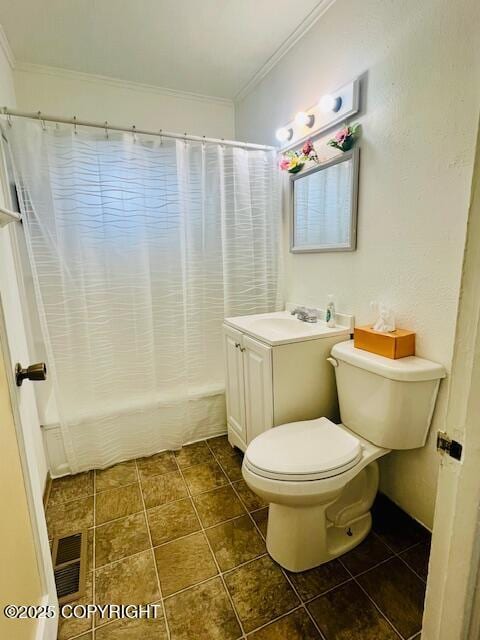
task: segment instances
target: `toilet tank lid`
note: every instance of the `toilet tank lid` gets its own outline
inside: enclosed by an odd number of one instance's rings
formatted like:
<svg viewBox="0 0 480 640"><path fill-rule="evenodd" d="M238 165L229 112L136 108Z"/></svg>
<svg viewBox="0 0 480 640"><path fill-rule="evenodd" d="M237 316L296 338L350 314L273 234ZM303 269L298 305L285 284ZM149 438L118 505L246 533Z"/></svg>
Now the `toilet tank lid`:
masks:
<svg viewBox="0 0 480 640"><path fill-rule="evenodd" d="M365 351L354 347L354 340L341 342L334 345L331 352L332 356L339 360L389 379L401 381L424 381L441 379L446 376L445 368L440 364L415 356L409 356L398 359L392 359Z"/></svg>

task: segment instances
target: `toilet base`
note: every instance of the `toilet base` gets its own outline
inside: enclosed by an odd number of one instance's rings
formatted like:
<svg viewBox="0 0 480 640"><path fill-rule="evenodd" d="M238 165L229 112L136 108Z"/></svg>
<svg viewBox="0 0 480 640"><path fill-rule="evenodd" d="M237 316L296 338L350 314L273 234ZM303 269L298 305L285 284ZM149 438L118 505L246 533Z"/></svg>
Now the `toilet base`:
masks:
<svg viewBox="0 0 480 640"><path fill-rule="evenodd" d="M341 526L325 523L325 513L327 505L297 508L275 504L270 504L266 544L268 552L275 561L290 572L300 572L308 570L330 561L344 554L362 542L371 530L372 520L370 511Z"/></svg>
<svg viewBox="0 0 480 640"><path fill-rule="evenodd" d="M314 502L291 500L284 500L282 504L270 502L267 532L267 549L274 560L287 569L294 572L304 571L316 567L344 554L362 542L371 529L372 521L370 510L378 489L379 479L378 464L374 461L363 469L341 489L323 494L323 501Z"/></svg>

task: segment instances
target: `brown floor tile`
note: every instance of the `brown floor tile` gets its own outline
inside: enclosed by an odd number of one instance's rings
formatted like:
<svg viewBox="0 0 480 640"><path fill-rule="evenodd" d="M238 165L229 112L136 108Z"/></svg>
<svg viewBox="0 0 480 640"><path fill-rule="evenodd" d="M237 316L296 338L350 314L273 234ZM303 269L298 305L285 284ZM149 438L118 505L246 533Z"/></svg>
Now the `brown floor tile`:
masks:
<svg viewBox="0 0 480 640"><path fill-rule="evenodd" d="M244 514L245 510L240 501L230 486L226 486L193 497L193 499L201 520L204 527L209 527L224 521Z"/></svg>
<svg viewBox="0 0 480 640"><path fill-rule="evenodd" d="M82 529L86 529L93 526L93 496L85 498L82 498L65 503L61 503L53 505L47 508L46 517L49 537L76 532Z"/></svg>
<svg viewBox="0 0 480 640"><path fill-rule="evenodd" d="M392 556L393 552L373 533L370 533L366 539L359 545L346 554L340 557L342 563L354 576L373 567Z"/></svg>
<svg viewBox="0 0 480 640"><path fill-rule="evenodd" d="M204 440L188 445L184 446L181 450L174 452L179 467L183 469L195 465L214 461L212 455Z"/></svg>
<svg viewBox="0 0 480 640"><path fill-rule="evenodd" d="M302 600L308 600L317 596L347 580L351 577L338 560L334 560L327 563L307 571L297 573L287 572L290 579L294 585Z"/></svg>
<svg viewBox="0 0 480 640"><path fill-rule="evenodd" d="M150 509L147 511L147 515L153 546L157 546L164 543L197 531L201 528L190 498L188 498Z"/></svg>
<svg viewBox="0 0 480 640"><path fill-rule="evenodd" d="M245 516L229 521L206 530L206 534L221 570L224 571L231 569L266 552L265 544L250 518L246 514Z"/></svg>
<svg viewBox="0 0 480 640"><path fill-rule="evenodd" d="M138 470L141 479L145 479L151 477L171 472L177 470L177 466L173 452L169 451L164 451L149 457L137 459Z"/></svg>
<svg viewBox="0 0 480 640"><path fill-rule="evenodd" d="M217 437L208 439L207 444L214 454L219 460L230 457L232 455L236 455L234 454L240 451L234 447L232 447L228 441L227 435L217 436Z"/></svg>
<svg viewBox="0 0 480 640"><path fill-rule="evenodd" d="M104 491L96 495L96 524L99 525L111 520L123 517L143 510L143 505L140 492L139 483L129 485Z"/></svg>
<svg viewBox="0 0 480 640"><path fill-rule="evenodd" d="M73 500L93 495L94 491L93 475L93 471L86 472L55 479L52 482L47 506L51 506L67 502Z"/></svg>
<svg viewBox="0 0 480 640"><path fill-rule="evenodd" d="M75 638L75 640L93 640L93 633L91 632L84 634Z"/></svg>
<svg viewBox="0 0 480 640"><path fill-rule="evenodd" d="M316 640L321 638L320 634L303 608L295 611L263 628L249 636L252 640Z"/></svg>
<svg viewBox="0 0 480 640"><path fill-rule="evenodd" d="M243 479L239 481L232 483L235 490L239 495L242 501L245 505L248 511L254 511L266 506L269 506L263 500L250 489Z"/></svg>
<svg viewBox="0 0 480 640"><path fill-rule="evenodd" d="M265 539L267 534L268 516L268 506L257 511L251 513L251 515L255 521Z"/></svg>
<svg viewBox="0 0 480 640"><path fill-rule="evenodd" d="M66 640L85 632L89 631L92 627L92 618L75 618L59 618L58 630L57 635L57 640ZM85 605L93 603L93 575L90 571L86 577L86 589L83 597L69 603L71 606L80 605Z"/></svg>
<svg viewBox="0 0 480 640"><path fill-rule="evenodd" d="M351 581L339 587L316 599L309 604L308 608L318 625L326 640L399 640L397 635L385 619L355 582Z"/></svg>
<svg viewBox="0 0 480 640"><path fill-rule="evenodd" d="M109 563L145 550L151 546L144 514L141 512L97 527L95 531L95 554L97 568Z"/></svg>
<svg viewBox="0 0 480 640"><path fill-rule="evenodd" d="M430 543L421 543L400 554L400 557L426 582L428 575L428 568L430 552Z"/></svg>
<svg viewBox="0 0 480 640"><path fill-rule="evenodd" d="M237 620L220 578L215 578L205 583L192 588L165 600L166 613L171 635L171 640L235 640L241 637L241 631Z"/></svg>
<svg viewBox="0 0 480 640"><path fill-rule="evenodd" d="M142 489L146 507L147 509L174 501L185 497L188 495L185 483L179 471L175 471L166 474L157 476L142 480Z"/></svg>
<svg viewBox="0 0 480 640"><path fill-rule="evenodd" d="M425 583L421 580L398 558L394 558L358 577L358 581L385 615L405 638L409 638L414 634L421 630L425 590Z"/></svg>
<svg viewBox="0 0 480 640"><path fill-rule="evenodd" d="M386 544L396 553L398 553L419 542L428 542L430 539L430 533L416 521L398 507L383 494L378 494L372 509L373 525L373 530L381 539Z"/></svg>
<svg viewBox="0 0 480 640"><path fill-rule="evenodd" d="M288 612L300 603L297 597L280 569L268 556L264 556L232 571L225 575L225 581L232 598L238 614L247 633L283 614Z"/></svg>
<svg viewBox="0 0 480 640"><path fill-rule="evenodd" d="M123 462L103 470L96 470L95 485L96 491L97 493L103 491L116 488L137 482L138 481L135 460L130 460L132 461Z"/></svg>
<svg viewBox="0 0 480 640"><path fill-rule="evenodd" d="M157 602L160 598L160 594L158 588L153 553L149 550L100 568L95 571L96 603L101 604L113 603L118 604L144 604Z"/></svg>
<svg viewBox="0 0 480 640"><path fill-rule="evenodd" d="M183 471L184 477L192 495L211 490L227 484L228 480L218 463L214 461L212 462L196 465L188 468Z"/></svg>
<svg viewBox="0 0 480 640"><path fill-rule="evenodd" d="M227 476L231 482L236 481L242 479L242 469L243 455L239 454L234 454L228 457L225 457L220 460L220 464L224 472Z"/></svg>
<svg viewBox="0 0 480 640"><path fill-rule="evenodd" d="M95 640L167 640L167 634L165 620L162 617L158 618L128 619L116 620L96 630L95 635Z"/></svg>
<svg viewBox="0 0 480 640"><path fill-rule="evenodd" d="M218 573L216 566L204 534L200 532L187 537L165 544L154 549L161 587L164 597L172 594L180 590L212 577Z"/></svg>

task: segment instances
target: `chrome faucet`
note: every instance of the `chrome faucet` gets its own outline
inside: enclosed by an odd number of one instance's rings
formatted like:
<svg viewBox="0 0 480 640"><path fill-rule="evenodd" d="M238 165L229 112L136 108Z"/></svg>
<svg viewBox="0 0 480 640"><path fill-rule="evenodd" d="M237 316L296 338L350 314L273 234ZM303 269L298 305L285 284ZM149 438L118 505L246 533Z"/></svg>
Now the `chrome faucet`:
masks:
<svg viewBox="0 0 480 640"><path fill-rule="evenodd" d="M297 307L291 311L291 315L295 315L300 321L311 323L316 323L318 318L317 317L317 313L315 309L311 309L301 306L303 307Z"/></svg>

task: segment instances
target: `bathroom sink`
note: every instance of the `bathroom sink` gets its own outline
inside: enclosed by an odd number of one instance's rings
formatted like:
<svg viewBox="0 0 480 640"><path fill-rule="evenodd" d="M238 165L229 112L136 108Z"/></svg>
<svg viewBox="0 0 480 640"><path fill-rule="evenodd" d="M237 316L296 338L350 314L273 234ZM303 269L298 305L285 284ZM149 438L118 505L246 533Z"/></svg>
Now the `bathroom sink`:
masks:
<svg viewBox="0 0 480 640"><path fill-rule="evenodd" d="M273 346L295 342L339 335L345 335L347 340L350 333L350 328L346 326L338 326L331 328L323 321L319 320L315 323L309 323L301 321L287 311L236 317L224 319L226 324Z"/></svg>
<svg viewBox="0 0 480 640"><path fill-rule="evenodd" d="M299 325L299 321L296 317L289 315L291 316L278 318L276 317L264 317L256 319L252 322L252 326L269 331L269 330L291 333L298 333L298 331L308 330L309 326L311 327L315 324L319 326L313 328L320 329L320 323L309 323L302 322L302 326Z"/></svg>

